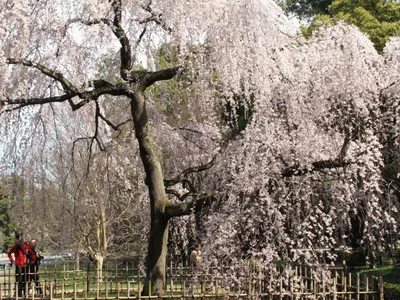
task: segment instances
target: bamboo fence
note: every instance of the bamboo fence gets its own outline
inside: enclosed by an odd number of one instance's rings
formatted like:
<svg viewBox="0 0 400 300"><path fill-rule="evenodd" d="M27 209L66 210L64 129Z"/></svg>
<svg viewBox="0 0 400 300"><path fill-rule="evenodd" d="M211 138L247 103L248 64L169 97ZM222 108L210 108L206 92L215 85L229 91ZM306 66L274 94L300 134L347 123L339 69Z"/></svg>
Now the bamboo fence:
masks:
<svg viewBox="0 0 400 300"><path fill-rule="evenodd" d="M342 271L332 271L330 278L316 281L313 273L317 270L307 266L291 267L291 272L284 274L279 278L270 279L263 268L253 268L250 272L231 275L232 269L229 265L217 266L203 270L196 268L170 263L166 271L166 282L163 296L142 296L141 291L145 282L143 271L132 263L106 263L101 280L97 280L96 270L93 264L88 264L81 270L75 270L71 264L40 265L40 283L43 293L39 295L35 290L34 283L26 283L27 294L24 299L88 299L104 300L113 299L186 299L205 298L222 299L233 298L271 300L302 299L349 299L364 300L384 299L382 278L349 273ZM8 267L4 267L0 275L0 300L7 299L18 299L15 278L15 269ZM233 277L237 278L235 282L229 279ZM151 285L149 289L151 295Z"/></svg>

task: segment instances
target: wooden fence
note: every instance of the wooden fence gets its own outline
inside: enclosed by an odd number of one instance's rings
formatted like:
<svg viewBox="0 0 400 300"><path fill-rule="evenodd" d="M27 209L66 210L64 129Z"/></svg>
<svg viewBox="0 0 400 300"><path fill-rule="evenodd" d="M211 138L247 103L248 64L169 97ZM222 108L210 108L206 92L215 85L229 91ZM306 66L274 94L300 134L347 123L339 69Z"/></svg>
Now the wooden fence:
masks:
<svg viewBox="0 0 400 300"><path fill-rule="evenodd" d="M43 294L38 294L33 283L26 283L27 294L25 298L68 299L139 299L160 298L167 299L212 298L216 299L237 298L270 300L279 299L352 299L361 300L384 299L382 278L362 276L358 274L347 274L343 271L332 271L330 276L321 276L317 279L316 269L308 267L280 268L281 275L277 278L272 278L268 275L268 271L260 268L253 268L249 271L238 274L228 265L203 269L180 266L175 266L171 263L167 269L165 291L162 297L155 296L147 297L141 296L141 292L144 282L144 271L130 263L107 263L104 269L102 279L97 281L95 268L93 264L88 264L81 270L74 270L72 264L41 265L39 276ZM18 299L14 268L7 266L0 272L0 300L7 299Z"/></svg>

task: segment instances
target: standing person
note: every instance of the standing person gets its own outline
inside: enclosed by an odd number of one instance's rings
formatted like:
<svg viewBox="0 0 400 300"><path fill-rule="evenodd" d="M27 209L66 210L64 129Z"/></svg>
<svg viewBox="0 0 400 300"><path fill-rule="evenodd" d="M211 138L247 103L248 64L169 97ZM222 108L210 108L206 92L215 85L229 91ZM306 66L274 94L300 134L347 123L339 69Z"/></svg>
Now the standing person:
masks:
<svg viewBox="0 0 400 300"><path fill-rule="evenodd" d="M191 253L191 261L192 267L198 267L200 265L201 261L201 246L199 245L197 245L193 250Z"/></svg>
<svg viewBox="0 0 400 300"><path fill-rule="evenodd" d="M13 245L11 249L8 251L8 255L10 262L16 266L15 277L16 275L16 281L18 284L18 297L22 297L23 292L25 289L25 285L27 281L27 266L28 262L26 254L28 250L27 248L27 244L24 243L24 238L20 235L18 238L17 243ZM14 257L11 255L14 254Z"/></svg>
<svg viewBox="0 0 400 300"><path fill-rule="evenodd" d="M31 239L28 244L28 248L27 255L29 263L29 280L30 282L34 281L35 283L36 289L36 293L41 294L42 294L42 290L40 286L39 279L39 268L40 262L44 257L38 252L36 252L36 241L35 239Z"/></svg>

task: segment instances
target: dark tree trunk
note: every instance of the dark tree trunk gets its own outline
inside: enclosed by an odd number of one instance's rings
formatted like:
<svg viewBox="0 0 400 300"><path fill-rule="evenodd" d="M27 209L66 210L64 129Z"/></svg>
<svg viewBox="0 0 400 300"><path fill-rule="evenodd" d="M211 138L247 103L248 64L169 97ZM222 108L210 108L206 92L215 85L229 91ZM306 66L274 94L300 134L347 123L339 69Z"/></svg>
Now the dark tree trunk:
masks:
<svg viewBox="0 0 400 300"><path fill-rule="evenodd" d="M148 247L147 266L147 275L146 280L143 291L142 295L161 295L164 289L166 272L167 240L168 242L168 220L164 214L152 215L150 234Z"/></svg>
<svg viewBox="0 0 400 300"><path fill-rule="evenodd" d="M147 267L145 286L142 293L144 295L162 295L164 288L168 233L168 218L165 212L165 208L168 203L167 197L165 193L164 179L160 161L156 146L154 142L148 119L143 91L141 86L137 84L132 84L131 111L133 119L135 134L139 144L140 154L143 164L146 176L146 182L149 192L151 211L151 224L148 248Z"/></svg>

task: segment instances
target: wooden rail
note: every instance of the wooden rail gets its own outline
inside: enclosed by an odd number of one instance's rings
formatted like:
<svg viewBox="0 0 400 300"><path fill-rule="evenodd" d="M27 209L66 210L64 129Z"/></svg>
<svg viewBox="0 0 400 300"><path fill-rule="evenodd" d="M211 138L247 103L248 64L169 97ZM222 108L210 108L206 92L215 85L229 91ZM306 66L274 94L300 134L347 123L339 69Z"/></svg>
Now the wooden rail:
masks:
<svg viewBox="0 0 400 300"><path fill-rule="evenodd" d="M26 283L27 294L25 299L98 299L147 299L160 298L165 299L212 298L216 299L237 298L271 300L280 299L332 299L383 300L383 279L370 276L362 276L341 271L332 271L328 278L321 275L320 280L316 280L317 270L307 266L298 266L290 269L290 272L282 272L280 278L269 278L267 270L257 267L253 267L233 280L230 279L229 266L225 265L210 267L204 270L198 268L175 266L171 263L167 269L165 290L161 297L156 296L146 297L140 295L144 282L144 275L138 267L128 263L106 264L101 280L97 280L94 265L88 265L82 270L74 270L72 265L42 265L40 269L40 284L43 294L38 294L33 283ZM0 300L7 299L17 299L17 285L15 281L15 270L9 267L2 270L0 276Z"/></svg>

